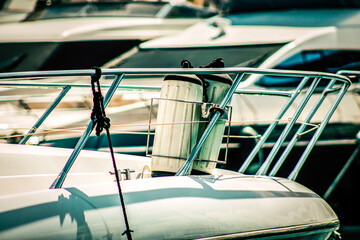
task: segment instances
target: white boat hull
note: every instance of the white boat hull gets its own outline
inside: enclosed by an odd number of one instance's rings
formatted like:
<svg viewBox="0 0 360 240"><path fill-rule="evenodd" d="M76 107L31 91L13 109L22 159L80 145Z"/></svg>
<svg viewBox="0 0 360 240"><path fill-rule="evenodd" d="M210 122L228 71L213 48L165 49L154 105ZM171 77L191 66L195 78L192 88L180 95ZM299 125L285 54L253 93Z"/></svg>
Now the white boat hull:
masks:
<svg viewBox="0 0 360 240"><path fill-rule="evenodd" d="M72 149L28 145L8 144L0 144L0 167L0 196L29 192L40 190L48 189L54 181L70 156ZM76 185L104 182L111 182L115 181L114 170L109 152L88 151L84 150L80 154L66 178L63 187L68 187ZM146 157L120 154L115 154L118 170L131 169L131 178L143 177L150 174L151 159Z"/></svg>
<svg viewBox="0 0 360 240"><path fill-rule="evenodd" d="M251 238L282 239L327 239L331 233L339 227L339 222L336 215L326 202L313 192L294 182L280 178L258 177L239 175L215 176L166 177L121 181L124 197L126 210L133 239L247 239ZM62 189L51 189L37 192L0 197L0 239L127 239L122 234L125 230L124 219L115 182L109 182Z"/></svg>

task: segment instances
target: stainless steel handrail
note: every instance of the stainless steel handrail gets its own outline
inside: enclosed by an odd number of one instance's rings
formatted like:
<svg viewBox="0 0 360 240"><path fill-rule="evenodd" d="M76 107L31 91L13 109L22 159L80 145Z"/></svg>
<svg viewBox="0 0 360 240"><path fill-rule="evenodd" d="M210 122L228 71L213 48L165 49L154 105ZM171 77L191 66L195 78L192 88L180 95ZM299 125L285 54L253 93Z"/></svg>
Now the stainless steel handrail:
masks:
<svg viewBox="0 0 360 240"><path fill-rule="evenodd" d="M137 74L135 75L172 74L229 74L233 73L262 74L276 76L308 77L312 77L314 78L318 77L330 79L334 79L351 84L351 81L347 77L335 74L318 72L306 71L277 70L273 69L242 68L190 68L186 69L180 68L114 68L112 69L102 69L102 75L118 75L122 74L129 75ZM68 70L46 71L13 72L7 73L0 73L0 79L7 79L45 77L74 76L91 76L95 75L95 70L91 69L89 70Z"/></svg>
<svg viewBox="0 0 360 240"><path fill-rule="evenodd" d="M351 82L347 77L335 74L316 72L266 69L244 68L215 68L217 69L199 68L184 69L178 68L170 68L166 69L160 68L146 68L142 69L134 68L127 68L125 69L102 69L102 75L110 75L115 76L115 80L111 86L104 86L109 88L108 92L105 98L105 105L107 105L115 91L119 88L120 81L125 75L182 74L237 74L236 79L220 106L222 109L226 106L234 93L243 94L271 95L284 96L289 97L289 99L275 120L269 127L239 171L244 172L252 161L252 159L257 153L265 142L269 134L273 131L279 120L285 113L298 95L301 93L307 82L313 78L317 81L323 80L334 81L343 85L338 89L327 88L327 93L339 93L327 115L314 135L297 165L289 177L289 179L295 180L296 177L308 155L346 91L351 84ZM236 89L240 82L241 78L244 74L258 74L276 76L283 76L300 77L304 79L295 91L276 91ZM94 76L95 70L91 69L89 70L68 70L33 72L7 73L0 73L0 79L36 78L41 77L76 76ZM80 139L63 169L51 187L56 188L61 187L65 179L67 174L79 153L85 144L93 128L91 121L86 130ZM216 112L210 121L210 123L198 143L183 166L176 175L185 175L189 174L192 162L195 158L202 144L206 139L215 123L220 116L220 112ZM296 119L304 106L300 106L294 116L294 119L288 125L281 137L278 143L274 147L274 153L278 151L282 144L283 138L287 136ZM46 87L44 83L25 84L8 82L6 83L0 83L0 86L7 86L19 84L19 86L33 86ZM53 87L75 86L80 87L87 87L91 85L73 84L47 84ZM315 82L306 95L302 105L306 104L316 86ZM266 163L258 174L266 174L268 168L271 160L264 162ZM159 87L149 87L147 88L153 90L159 90ZM147 87L137 87L146 90Z"/></svg>
<svg viewBox="0 0 360 240"><path fill-rule="evenodd" d="M67 162L63 169L50 187L51 188L60 188L62 185L66 177L77 157L87 141L90 135L94 128L94 126L93 121L90 121L87 127L87 128L79 140ZM117 88L124 76L124 74L120 74L115 78L112 85L107 92L105 97L104 100L104 108L106 108Z"/></svg>
<svg viewBox="0 0 360 240"><path fill-rule="evenodd" d="M332 80L328 85L326 89L323 92L321 96L315 104L303 124L302 124L294 135L292 139L289 143L281 156L270 173L269 175L271 176L275 176L278 171L290 152L291 150L294 146L299 138L299 136L305 129L307 125L313 117L317 111L324 100L328 93L328 89L329 91L335 83L335 80Z"/></svg>
<svg viewBox="0 0 360 240"><path fill-rule="evenodd" d="M0 82L0 87L19 87L26 88L24 87L35 88L39 88L50 89L48 88L57 89L62 89L67 87L74 88L91 88L90 84L63 83L24 83L4 82ZM262 90L242 89L236 89L235 94L261 95L269 95L287 97L291 97L293 92L288 92L272 90L266 90L260 89ZM128 85L121 85L116 89L123 91L160 91L162 86L150 86ZM102 84L101 87L104 88L109 88L112 86L108 84Z"/></svg>
<svg viewBox="0 0 360 240"><path fill-rule="evenodd" d="M260 140L247 158L244 163L239 170L240 173L244 173L247 169L264 144L265 142L278 124L278 120L280 120L293 103L298 95L300 94L302 89L303 89L310 78L306 77L305 77L298 86L295 91L295 92L285 105L283 107L273 122L267 129L265 133L263 135Z"/></svg>
<svg viewBox="0 0 360 240"><path fill-rule="evenodd" d="M66 87L65 87L54 101L48 108L44 113L39 119L28 132L26 136L18 143L21 144L26 144L26 143L30 138L32 134L36 132L36 131L41 125L45 120L51 113L61 101L69 91L71 88L72 87L68 86Z"/></svg>
<svg viewBox="0 0 360 240"><path fill-rule="evenodd" d="M329 110L320 125L316 132L315 132L313 137L310 141L305 150L303 154L296 165L294 169L288 177L288 179L293 180L295 180L300 170L304 164L308 156L315 145L316 141L317 141L334 112L350 85L346 85L344 84L341 91L339 92Z"/></svg>

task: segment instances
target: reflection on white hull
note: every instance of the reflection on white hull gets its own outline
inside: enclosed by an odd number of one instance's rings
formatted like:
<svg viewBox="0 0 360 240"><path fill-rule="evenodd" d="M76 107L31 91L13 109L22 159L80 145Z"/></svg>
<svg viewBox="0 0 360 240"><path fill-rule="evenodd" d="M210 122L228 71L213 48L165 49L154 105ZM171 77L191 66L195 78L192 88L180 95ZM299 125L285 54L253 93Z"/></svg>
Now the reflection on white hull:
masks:
<svg viewBox="0 0 360 240"><path fill-rule="evenodd" d="M103 75L117 75L104 98L104 108L106 107L125 74L159 74L159 73L208 75L236 73L236 77L219 105L212 105L205 96L201 102L186 102L194 105L201 104L201 117L205 119L206 125L205 129L198 132L200 137L194 137L195 143L178 170L174 169L160 169L161 174L170 176L156 177L157 169L149 169L150 158L121 155L112 158L114 171L125 177L126 181L121 181L116 174L116 182L112 174L109 153L89 152L79 154L95 126L99 127L101 117L105 118L105 113L99 108L93 108L96 118L91 121L54 182L45 182L48 187L36 185L42 175L46 178L65 163L67 150L35 146L13 145L4 145L2 163L4 180L14 181L5 189L10 189L12 185L19 187L18 191L13 194L5 193L0 197L0 239L120 239L125 232L127 239L291 239L325 239L335 236L340 224L338 218L327 202L310 190L295 181L301 169L332 114L351 84L349 79L340 75L312 72L248 69L241 68L229 69L202 68L198 69L140 69L102 70ZM227 170L215 169L207 163L213 161L210 157L206 159L198 159L197 153L204 153L207 142L214 150L217 145L209 141L218 121L226 120L228 114L226 107L245 73L250 74L291 75L302 76L301 82L295 92L276 91L238 90L238 94L281 96L289 96L288 101L264 133L237 172ZM302 135L325 98L331 93L335 98L322 122L311 133L311 139L286 180L276 176L298 139ZM302 99L267 157L255 175L245 175L246 170L250 168L270 134L298 97ZM294 134L290 132L320 81L328 81L323 93ZM82 74L91 76L94 95L94 81L99 85L99 70L85 70ZM175 128L168 128L168 133L174 136L172 145L173 149L180 143L175 140L183 138ZM195 164L207 165L206 174L195 174ZM28 175L29 190L21 190L21 177ZM20 73L23 77L48 75L48 71L37 73ZM62 76L74 74L73 70L49 73ZM183 161L184 156L174 156L173 150L168 155L175 161ZM0 78L19 77L17 73L0 74ZM285 140L292 137L283 152L279 151ZM169 137L160 135L155 131L155 137L160 137L162 141L168 141ZM184 77L177 76L170 81L184 81ZM175 125L180 123L170 120L163 125ZM29 134L35 131L43 121L39 121ZM186 101L179 97L165 101ZM107 178L97 177L107 171ZM200 122L179 122L194 125ZM83 175L82 180L76 179L76 175ZM306 89L305 97L299 93ZM94 97L94 106L103 102L96 102ZM170 108L180 108L174 104ZM274 159L277 154L281 155L278 159ZM154 171L150 179L150 170ZM220 139L224 134L217 134ZM206 86L204 82L198 86ZM185 111L184 115L193 111Z"/></svg>
<svg viewBox="0 0 360 240"><path fill-rule="evenodd" d="M311 191L296 183L285 179L277 178L238 175L177 177L164 177L134 180L121 182L125 201L128 219L133 239L244 239L255 238L278 239L327 239L331 233L339 227L339 222L335 214L325 201ZM125 228L119 197L115 183L110 182L69 188L45 190L28 194L13 195L0 198L0 239L121 239Z"/></svg>

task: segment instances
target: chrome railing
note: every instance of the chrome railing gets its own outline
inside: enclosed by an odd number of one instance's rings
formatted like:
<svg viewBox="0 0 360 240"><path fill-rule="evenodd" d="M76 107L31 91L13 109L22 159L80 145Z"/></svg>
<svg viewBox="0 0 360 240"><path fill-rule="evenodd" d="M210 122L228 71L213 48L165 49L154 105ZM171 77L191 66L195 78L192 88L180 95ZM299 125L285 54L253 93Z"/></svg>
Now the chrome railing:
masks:
<svg viewBox="0 0 360 240"><path fill-rule="evenodd" d="M125 86L119 86L124 76L133 75L155 75L178 74L235 74L235 79L232 86L226 96L221 103L219 107L224 109L234 94L266 95L271 96L285 96L289 99L277 116L269 126L239 170L240 173L244 173L259 152L270 135L278 124L280 119L288 112L295 99L301 99L300 103L283 131L276 142L267 158L258 171L256 175L266 175L275 176L277 172L282 165L295 144L298 138L303 132L326 97L331 94L337 95L323 120L318 126L301 157L288 178L292 180L295 180L300 170L319 137L351 83L347 77L339 75L326 73L298 71L245 68L203 68L181 69L174 68L162 69L158 68L138 69L102 69L102 76L114 76L113 84L101 86L108 88L104 101L105 108L107 106L113 95L118 88L144 90L160 90L160 87L143 86L145 87ZM242 89L238 87L244 76L251 74L256 74L285 77L298 77L303 79L294 91L282 91ZM0 87L23 86L29 86L63 88L63 90L25 137L22 139L21 144L25 144L30 135L34 133L66 94L71 87L90 87L90 85L84 84L74 84L28 83L24 84L15 82L8 81L0 83ZM268 173L270 167L286 138L295 124L313 94L319 83L327 80L327 85L323 90L321 95L304 121L282 154L269 174ZM6 80L22 78L54 77L95 76L95 70L91 69L89 70L80 70L46 71L13 73L0 73L0 80ZM90 121L85 131L79 140L67 162L62 170L50 188L60 188L62 185L71 167L87 141L93 129L93 123ZM220 113L216 112L212 117L205 131L177 175L186 175L190 173L192 163L196 157L202 145L211 131L219 117ZM306 94L300 94L306 91Z"/></svg>

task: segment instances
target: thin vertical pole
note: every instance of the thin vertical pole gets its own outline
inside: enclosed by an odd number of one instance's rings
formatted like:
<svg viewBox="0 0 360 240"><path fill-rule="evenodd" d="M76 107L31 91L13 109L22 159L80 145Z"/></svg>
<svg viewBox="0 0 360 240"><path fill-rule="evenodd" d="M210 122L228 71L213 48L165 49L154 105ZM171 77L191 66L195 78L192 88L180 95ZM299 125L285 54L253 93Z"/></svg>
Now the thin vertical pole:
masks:
<svg viewBox="0 0 360 240"><path fill-rule="evenodd" d="M323 197L326 201L328 198L334 190L345 174L353 162L360 151L360 139L358 139L359 143L358 143L356 148L339 173L325 193ZM358 135L360 135L359 133Z"/></svg>
<svg viewBox="0 0 360 240"><path fill-rule="evenodd" d="M255 157L267 139L278 124L279 121L293 103L294 101L301 92L301 91L310 78L309 77L305 77L298 86L294 93L283 108L275 119L273 123L268 127L266 131L260 139L257 144L242 165L238 172L243 173L244 173Z"/></svg>
<svg viewBox="0 0 360 240"><path fill-rule="evenodd" d="M307 158L324 129L340 102L347 90L350 85L345 85L345 82L344 85L341 90L339 94L337 96L330 109L327 113L320 125L319 127L310 141L301 157L295 167L291 173L288 177L289 180L295 181L300 170L305 162Z"/></svg>
<svg viewBox="0 0 360 240"><path fill-rule="evenodd" d="M298 139L298 137L305 129L307 125L315 114L328 94L328 92L332 87L335 84L336 80L332 80L328 85L326 89L325 89L320 97L307 117L303 124L302 124L289 143L279 159L270 173L269 176L275 176L278 171L289 154L291 150L296 143Z"/></svg>
<svg viewBox="0 0 360 240"><path fill-rule="evenodd" d="M292 128L302 112L308 102L320 80L319 78L318 78L313 81L306 94L297 108L290 121L282 132L280 136L272 149L264 163L261 167L256 174L257 175L262 175L266 174L272 162L280 148L283 143L290 132L291 128Z"/></svg>
<svg viewBox="0 0 360 240"><path fill-rule="evenodd" d="M72 87L68 86L64 88L63 89L52 104L51 104L43 114L23 138L19 143L20 144L26 144L26 143L30 138L37 130L42 124L45 120L51 113L61 101L71 88Z"/></svg>
<svg viewBox="0 0 360 240"><path fill-rule="evenodd" d="M77 143L72 153L64 167L50 187L51 188L61 188L62 185L68 173L80 152L86 143L94 127L94 125L93 121L90 121L85 131ZM104 107L105 109L111 99L122 79L124 75L125 74L121 74L121 75L116 76L106 95L104 99Z"/></svg>

